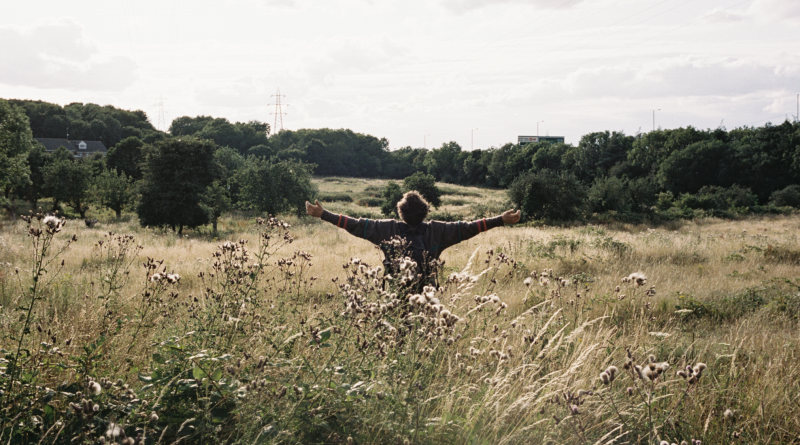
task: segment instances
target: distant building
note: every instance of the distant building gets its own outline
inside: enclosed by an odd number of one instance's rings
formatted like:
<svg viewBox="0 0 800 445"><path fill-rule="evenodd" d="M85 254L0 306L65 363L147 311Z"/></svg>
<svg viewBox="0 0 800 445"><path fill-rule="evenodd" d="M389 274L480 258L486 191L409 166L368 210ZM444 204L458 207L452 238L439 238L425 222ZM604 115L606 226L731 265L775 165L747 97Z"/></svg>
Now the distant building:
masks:
<svg viewBox="0 0 800 445"><path fill-rule="evenodd" d="M565 139L563 136L518 136L518 145L524 145L530 143L546 142L551 143L563 143Z"/></svg>
<svg viewBox="0 0 800 445"><path fill-rule="evenodd" d="M45 147L46 152L50 153L54 152L59 148L63 146L72 153L76 157L88 157L100 152L104 157L108 150L101 141L70 140L57 138L33 138Z"/></svg>

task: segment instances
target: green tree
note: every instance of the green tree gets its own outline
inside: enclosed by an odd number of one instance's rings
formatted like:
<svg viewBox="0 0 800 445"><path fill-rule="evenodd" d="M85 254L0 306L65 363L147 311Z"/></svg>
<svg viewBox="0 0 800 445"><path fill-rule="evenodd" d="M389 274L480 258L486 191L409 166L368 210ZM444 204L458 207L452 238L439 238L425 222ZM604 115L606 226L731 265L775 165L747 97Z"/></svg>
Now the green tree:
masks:
<svg viewBox="0 0 800 445"><path fill-rule="evenodd" d="M193 135L201 139L209 139L213 141L218 145L222 147L230 147L241 151L241 143L243 136L241 129L231 123L227 119L221 118L216 118L209 122L198 132Z"/></svg>
<svg viewBox="0 0 800 445"><path fill-rule="evenodd" d="M416 172L416 173L404 179L404 190L409 191L416 190L432 205L437 208L441 205L441 192L435 184L435 180L434 176L420 172Z"/></svg>
<svg viewBox="0 0 800 445"><path fill-rule="evenodd" d="M246 165L242 170L240 176L240 206L274 215L294 209L298 215L304 214L304 205L306 200L312 200L317 191L311 182L311 174L315 165L289 160L267 160L252 156L247 159Z"/></svg>
<svg viewBox="0 0 800 445"><path fill-rule="evenodd" d="M770 203L776 206L789 206L797 208L800 208L800 185L792 184L783 189L772 192L770 199Z"/></svg>
<svg viewBox="0 0 800 445"><path fill-rule="evenodd" d="M28 118L22 109L9 103L4 100L0 99L0 188L4 192L0 200L6 209L13 212L12 192L19 194L29 181L30 171L27 164L27 157L34 144Z"/></svg>
<svg viewBox="0 0 800 445"><path fill-rule="evenodd" d="M508 194L511 200L523 213L527 217L565 221L577 219L582 216L586 194L584 187L573 174L565 172L558 173L548 170L529 172L518 177L509 187Z"/></svg>
<svg viewBox="0 0 800 445"><path fill-rule="evenodd" d="M143 148L144 144L138 137L127 137L111 148L106 155L106 164L109 169L116 169L134 180L138 180L142 178L142 164L145 156Z"/></svg>
<svg viewBox="0 0 800 445"><path fill-rule="evenodd" d="M222 147L215 152L214 159L218 169L217 177L221 186L225 188L229 200L235 199L239 194L239 175L247 160L236 150L229 147ZM237 201L231 201L231 204L235 204Z"/></svg>
<svg viewBox="0 0 800 445"><path fill-rule="evenodd" d="M735 162L735 158L731 155L728 145L718 140L705 140L691 144L682 150L675 151L660 164L658 175L663 187L675 194L684 193L697 193L703 186L712 185L729 186L733 178L727 171L731 163Z"/></svg>
<svg viewBox="0 0 800 445"><path fill-rule="evenodd" d="M214 153L217 147L213 142L188 138L182 139L169 139L156 143L147 153L144 165L144 173L140 190L140 200L136 209L142 226L153 227L169 226L180 235L184 227L194 228L209 222L208 212L201 205L202 196L214 181L217 170L214 160Z"/></svg>
<svg viewBox="0 0 800 445"><path fill-rule="evenodd" d="M615 177L604 177L597 178L587 192L587 202L592 212L601 212L614 211L622 213L629 212L633 203L627 179Z"/></svg>
<svg viewBox="0 0 800 445"><path fill-rule="evenodd" d="M30 203L32 208L36 208L38 200L45 196L44 168L51 157L46 152L44 146L37 144L29 151L27 158L28 166L30 170L29 182L24 191L24 199Z"/></svg>
<svg viewBox="0 0 800 445"><path fill-rule="evenodd" d="M381 210L384 215L392 217L398 217L397 208L397 203L403 198L403 191L399 184L393 181L389 181L383 191L382 194L384 201L381 206Z"/></svg>
<svg viewBox="0 0 800 445"><path fill-rule="evenodd" d="M44 167L43 172L45 187L49 194L54 200L54 210L59 203L65 203L79 213L81 218L86 218L86 211L90 208L87 204L92 178L92 170L90 161L82 159L67 159L62 156L54 157L54 161Z"/></svg>
<svg viewBox="0 0 800 445"><path fill-rule="evenodd" d="M192 136L200 131L210 122L214 120L214 118L210 116L198 116L193 118L188 116L184 116L174 119L172 122L169 129L169 133L174 136Z"/></svg>
<svg viewBox="0 0 800 445"><path fill-rule="evenodd" d="M232 208L232 204L230 194L227 188L218 181L214 181L206 190L201 197L201 206L205 209L212 224L213 233L217 233L218 221L221 216Z"/></svg>
<svg viewBox="0 0 800 445"><path fill-rule="evenodd" d="M133 201L134 195L132 178L127 177L124 172L119 173L116 169L104 170L100 175L96 177L92 188L94 199L101 205L115 211L116 219L120 219L122 209Z"/></svg>
<svg viewBox="0 0 800 445"><path fill-rule="evenodd" d="M425 165L428 173L441 181L451 183L457 183L464 175L463 167L466 156L462 156L462 149L458 143L452 141L444 144L439 148L433 150L425 157Z"/></svg>

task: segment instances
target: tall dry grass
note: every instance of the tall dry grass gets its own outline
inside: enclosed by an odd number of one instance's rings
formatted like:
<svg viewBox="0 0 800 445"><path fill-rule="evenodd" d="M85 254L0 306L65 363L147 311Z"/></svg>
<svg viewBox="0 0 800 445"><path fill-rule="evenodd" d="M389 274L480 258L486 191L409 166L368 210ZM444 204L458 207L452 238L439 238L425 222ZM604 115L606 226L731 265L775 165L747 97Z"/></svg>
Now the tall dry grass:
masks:
<svg viewBox="0 0 800 445"><path fill-rule="evenodd" d="M220 239L201 233L186 237L140 229L132 221L91 229L70 221L52 240L59 247L74 233L78 239L42 275L46 284L29 294L35 266L28 223L4 221L0 238L0 291L4 397L2 441L13 443L125 443L539 443L659 443L702 442L795 443L800 433L797 311L800 307L797 282L800 253L796 232L800 217L735 221L706 220L665 228L633 226L557 228L509 227L495 229L445 251L441 290L425 292L411 304L394 280L385 283L376 269L382 256L375 247L323 222L291 219L290 238L282 227L257 225L242 218L224 220ZM705 364L699 379L676 374ZM33 307L26 332L19 308ZM636 271L646 277L646 283L621 281ZM16 355L14 346L21 340L26 352ZM180 282L170 283L166 274L180 274ZM129 242L107 232L133 235Z"/></svg>

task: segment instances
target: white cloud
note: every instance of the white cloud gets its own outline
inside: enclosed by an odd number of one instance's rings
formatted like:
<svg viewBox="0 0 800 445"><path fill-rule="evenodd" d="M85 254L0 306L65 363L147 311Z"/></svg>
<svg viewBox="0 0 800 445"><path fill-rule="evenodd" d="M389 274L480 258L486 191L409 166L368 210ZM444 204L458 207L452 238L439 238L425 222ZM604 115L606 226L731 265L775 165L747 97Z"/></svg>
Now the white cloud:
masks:
<svg viewBox="0 0 800 445"><path fill-rule="evenodd" d="M501 5L514 4L532 6L539 9L554 9L571 8L584 2L586 0L440 0L442 5L447 9L456 13L461 14L486 7Z"/></svg>
<svg viewBox="0 0 800 445"><path fill-rule="evenodd" d="M26 29L11 27L0 27L0 40L4 45L4 50L0 54L0 83L17 86L24 86L51 89L116 91L121 90L132 84L135 79L136 65L131 59L119 56L102 57L96 45L85 36L81 26L70 20L50 20Z"/></svg>
<svg viewBox="0 0 800 445"><path fill-rule="evenodd" d="M540 84L537 89L542 93L546 93L579 97L606 97L629 98L700 96L739 96L763 91L786 90L791 89L796 83L796 69L787 69L733 58L711 59L704 59L693 56L682 56L655 61L643 66L629 64L591 69L578 69L559 82L552 81Z"/></svg>
<svg viewBox="0 0 800 445"><path fill-rule="evenodd" d="M793 0L755 0L749 10L765 19L770 20L778 19L779 20L800 20L800 2Z"/></svg>
<svg viewBox="0 0 800 445"><path fill-rule="evenodd" d="M740 22L746 19L746 14L734 11L723 10L722 8L716 8L704 14L703 21L712 24L731 24Z"/></svg>

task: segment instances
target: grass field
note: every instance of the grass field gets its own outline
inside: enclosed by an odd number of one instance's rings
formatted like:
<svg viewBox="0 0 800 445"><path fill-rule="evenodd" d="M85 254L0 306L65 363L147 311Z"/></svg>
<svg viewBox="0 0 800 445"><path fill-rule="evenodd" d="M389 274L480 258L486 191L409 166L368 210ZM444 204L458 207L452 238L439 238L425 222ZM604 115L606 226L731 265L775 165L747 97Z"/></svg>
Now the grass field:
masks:
<svg viewBox="0 0 800 445"><path fill-rule="evenodd" d="M321 200L333 212L374 219L385 218L380 212L381 192L389 180L332 177L314 178L313 183L318 187ZM489 216L501 213L507 205L508 199L504 190L494 189L483 189L443 183L436 183L442 192L442 206L431 210L432 215L465 219Z"/></svg>
<svg viewBox="0 0 800 445"><path fill-rule="evenodd" d="M800 443L800 339L796 317L800 308L800 217L790 216L732 221L711 219L661 226L501 227L446 250L440 288L412 300L398 287L399 275L387 282L376 269L382 257L374 246L322 221L288 217L289 228L243 215L223 219L217 236L204 229L183 236L139 228L132 215L125 222L106 220L91 230L75 219L52 235L43 220L33 219L34 235L24 221L0 220L0 327L3 358L0 443L101 443L219 443L587 443L732 443ZM380 218L377 208L357 203L380 191L383 181L318 177L320 195L348 195L353 199L322 203L332 211ZM503 210L504 192L446 185L442 211L469 219L480 209ZM78 239L56 255L73 233ZM53 244L42 258L39 254L51 238Z"/></svg>

